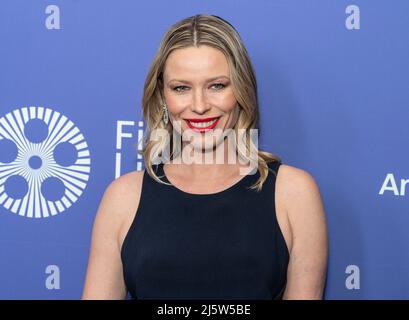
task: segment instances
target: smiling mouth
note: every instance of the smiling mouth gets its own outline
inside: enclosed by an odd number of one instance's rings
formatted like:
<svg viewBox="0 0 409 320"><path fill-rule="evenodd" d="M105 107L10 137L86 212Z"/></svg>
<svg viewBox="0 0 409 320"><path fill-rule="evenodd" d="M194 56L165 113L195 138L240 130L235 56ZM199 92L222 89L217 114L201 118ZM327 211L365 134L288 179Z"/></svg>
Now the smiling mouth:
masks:
<svg viewBox="0 0 409 320"><path fill-rule="evenodd" d="M214 117L216 118L196 119L185 119L189 127L190 128L196 131L202 132L206 131L211 130L216 126L220 117Z"/></svg>

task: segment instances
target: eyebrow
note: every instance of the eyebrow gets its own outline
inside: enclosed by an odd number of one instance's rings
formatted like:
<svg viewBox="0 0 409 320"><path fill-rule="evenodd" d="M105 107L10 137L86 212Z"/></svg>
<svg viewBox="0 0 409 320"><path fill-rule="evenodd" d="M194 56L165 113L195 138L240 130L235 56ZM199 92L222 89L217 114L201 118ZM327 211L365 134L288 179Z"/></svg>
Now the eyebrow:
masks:
<svg viewBox="0 0 409 320"><path fill-rule="evenodd" d="M226 78L228 80L230 80L229 77L225 76L226 75L222 75L220 76L214 77L207 79L207 82L209 82L213 81L217 79ZM190 84L190 82L186 80L178 79L172 79L167 82L168 84L173 81L181 82Z"/></svg>

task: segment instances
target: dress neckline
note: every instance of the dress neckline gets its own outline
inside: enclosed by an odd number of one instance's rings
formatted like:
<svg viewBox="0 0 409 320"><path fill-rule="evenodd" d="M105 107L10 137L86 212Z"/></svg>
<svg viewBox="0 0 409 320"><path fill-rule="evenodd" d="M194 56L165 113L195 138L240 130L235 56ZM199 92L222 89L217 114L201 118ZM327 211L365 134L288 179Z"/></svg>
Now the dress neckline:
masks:
<svg viewBox="0 0 409 320"><path fill-rule="evenodd" d="M212 197L217 196L224 195L235 190L245 183L248 180L252 177L258 176L258 171L254 174L250 175L250 174L243 176L240 180L236 182L232 185L220 191L215 192L211 193L200 194L198 193L193 193L185 191L176 186L168 179L164 170L164 163L159 163L157 166L159 170L159 175L162 176L164 181L171 184L170 188L171 187L180 193L190 197Z"/></svg>

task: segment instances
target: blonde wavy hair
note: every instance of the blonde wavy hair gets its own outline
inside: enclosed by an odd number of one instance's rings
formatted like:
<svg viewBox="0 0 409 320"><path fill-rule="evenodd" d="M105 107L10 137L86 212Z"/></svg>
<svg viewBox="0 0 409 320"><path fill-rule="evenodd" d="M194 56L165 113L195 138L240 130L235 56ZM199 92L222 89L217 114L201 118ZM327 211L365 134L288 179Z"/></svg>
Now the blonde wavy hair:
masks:
<svg viewBox="0 0 409 320"><path fill-rule="evenodd" d="M166 126L163 121L163 73L166 59L173 50L190 47L209 46L220 50L226 57L229 65L232 88L239 107L239 115L234 128L237 137L239 136L237 130L242 129L250 138L250 129L259 129L259 111L256 76L248 54L236 29L227 21L217 16L200 14L183 19L170 27L164 36L152 62L145 81L142 102L142 110L146 125L141 153L143 157L147 173L154 179L160 183L167 184L156 175L153 167L152 154L160 155L168 144L173 151L173 133L171 120ZM281 160L277 155L257 149L255 153L257 157L259 179L250 188L260 191L268 175L269 168L268 163ZM152 138L152 130L167 130L169 140L158 141ZM252 139L244 139L245 152L239 152L244 158L248 158L247 153L255 147ZM271 170L275 174L277 173Z"/></svg>

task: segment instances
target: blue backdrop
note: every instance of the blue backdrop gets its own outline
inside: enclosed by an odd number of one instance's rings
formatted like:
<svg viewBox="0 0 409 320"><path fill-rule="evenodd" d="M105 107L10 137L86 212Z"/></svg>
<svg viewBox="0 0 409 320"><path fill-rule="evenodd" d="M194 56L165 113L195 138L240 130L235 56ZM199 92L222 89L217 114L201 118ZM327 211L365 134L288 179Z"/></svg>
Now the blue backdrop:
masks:
<svg viewBox="0 0 409 320"><path fill-rule="evenodd" d="M409 235L406 230L409 223L409 34L409 1L278 0L138 1L56 0L50 1L2 0L0 11L0 299L80 299L86 272L93 220L106 185L119 175L142 168L142 160L136 156L136 142L144 127L140 103L146 73L164 32L178 20L199 13L215 14L227 19L236 27L249 51L257 75L261 108L261 147L281 156L283 162L306 170L314 176L321 190L329 226L330 252L325 298L330 299L409 299Z"/></svg>

